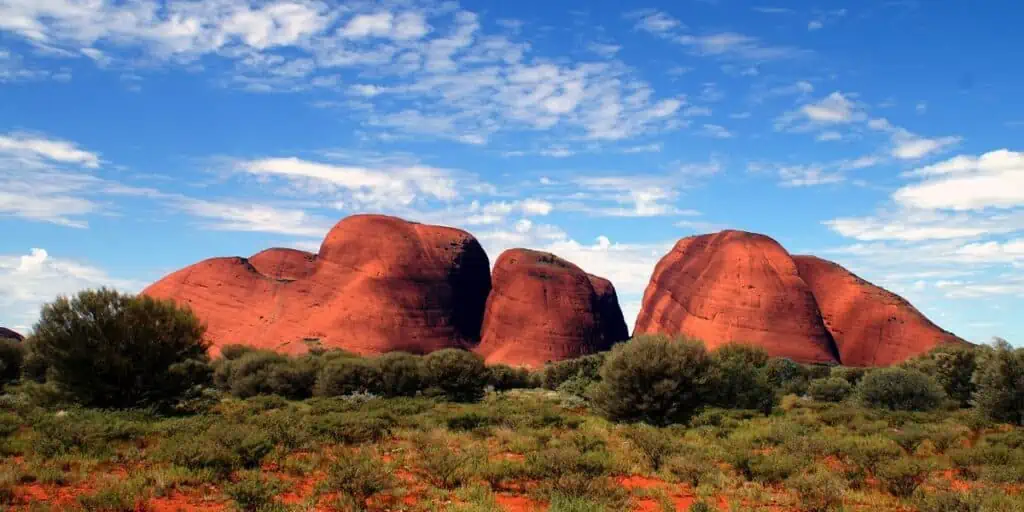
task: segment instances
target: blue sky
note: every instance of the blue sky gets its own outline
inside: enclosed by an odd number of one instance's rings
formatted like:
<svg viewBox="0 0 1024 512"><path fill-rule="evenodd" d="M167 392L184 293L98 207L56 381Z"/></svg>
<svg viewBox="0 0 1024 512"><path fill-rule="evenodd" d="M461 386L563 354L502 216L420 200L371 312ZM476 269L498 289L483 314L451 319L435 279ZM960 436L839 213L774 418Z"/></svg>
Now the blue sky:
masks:
<svg viewBox="0 0 1024 512"><path fill-rule="evenodd" d="M251 254L272 245L314 249L334 221L356 212L379 212L465 228L478 236L494 261L502 249L521 246L550 250L615 283L631 324L654 264L678 238L728 227L767 233L794 253L812 253L835 260L868 279L905 296L942 326L972 340L1024 337L1024 119L1020 21L1024 7L1015 2L766 2L678 0L627 5L616 2L423 2L0 0L0 323L26 331L36 319L39 304L60 294L106 284L135 292L170 271L211 256Z"/></svg>

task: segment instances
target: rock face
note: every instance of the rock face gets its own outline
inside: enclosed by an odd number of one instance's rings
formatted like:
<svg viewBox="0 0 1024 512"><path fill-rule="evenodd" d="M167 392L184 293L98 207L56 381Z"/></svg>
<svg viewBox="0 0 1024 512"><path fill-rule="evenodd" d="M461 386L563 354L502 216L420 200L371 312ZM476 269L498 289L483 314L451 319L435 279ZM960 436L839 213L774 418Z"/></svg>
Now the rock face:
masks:
<svg viewBox="0 0 1024 512"><path fill-rule="evenodd" d="M511 249L501 254L493 268L492 289L487 301L480 343L476 350L491 364L502 363L514 366L541 367L547 362L566 359L609 349L615 343L628 338L628 333L614 288L608 280L588 274L575 265L552 254L524 249Z"/></svg>
<svg viewBox="0 0 1024 512"><path fill-rule="evenodd" d="M4 327L0 327L0 339L13 339L19 341L23 341L24 337L20 334L10 329Z"/></svg>
<svg viewBox="0 0 1024 512"><path fill-rule="evenodd" d="M764 347L770 355L788 357L801 362L828 363L838 361L838 354L831 336L822 323L815 299L806 283L802 280L789 253L771 238L757 234L729 230L713 234L684 238L658 263L644 295L642 306L635 325L634 334L653 333L681 334L702 339L711 350L731 341L755 344Z"/></svg>
<svg viewBox="0 0 1024 512"><path fill-rule="evenodd" d="M843 364L850 366L886 366L900 363L907 359L930 350L940 343L963 343L961 339L935 325L903 298L864 280L835 263L812 256L793 256L799 273L815 295L825 325L833 337Z"/></svg>
<svg viewBox="0 0 1024 512"><path fill-rule="evenodd" d="M362 353L379 353L396 350L424 353L443 348L473 345L478 338L484 306L490 289L489 263L486 255L474 236L457 229L408 222L398 218L375 215L357 215L342 220L328 233L317 255L289 249L268 249L249 258L212 258L175 272L147 288L142 293L188 305L208 326L207 334L215 353L224 344L239 343L291 353L305 352L312 344Z"/></svg>

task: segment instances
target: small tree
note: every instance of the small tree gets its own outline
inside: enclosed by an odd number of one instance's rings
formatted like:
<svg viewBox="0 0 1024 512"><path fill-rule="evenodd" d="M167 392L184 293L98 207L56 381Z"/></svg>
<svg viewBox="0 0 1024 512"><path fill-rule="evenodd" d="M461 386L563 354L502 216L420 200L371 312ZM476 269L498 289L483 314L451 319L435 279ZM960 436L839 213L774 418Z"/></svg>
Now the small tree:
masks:
<svg viewBox="0 0 1024 512"><path fill-rule="evenodd" d="M57 386L83 405L99 407L126 408L170 405L209 380L207 345L203 340L204 328L192 312L171 302L144 296L134 296L105 289L84 291L71 298L63 297L43 306L40 319L34 328L29 345L35 358L48 369L47 375Z"/></svg>
<svg viewBox="0 0 1024 512"><path fill-rule="evenodd" d="M318 374L314 390L316 396L327 397L348 395L356 393L379 393L382 387L380 370L377 366L366 360L353 358L339 358L326 363Z"/></svg>
<svg viewBox="0 0 1024 512"><path fill-rule="evenodd" d="M997 338L991 349L979 360L973 383L977 388L974 398L974 403L980 413L991 419L1024 426L1024 349L1015 349L1004 340Z"/></svg>
<svg viewBox="0 0 1024 512"><path fill-rule="evenodd" d="M757 410L769 414L774 405L776 396L773 387L769 384L765 370L770 357L763 348L751 345L730 343L712 352L709 379L710 402L720 407Z"/></svg>
<svg viewBox="0 0 1024 512"><path fill-rule="evenodd" d="M935 409L941 404L945 395L940 385L933 379L919 371L895 367L881 369L870 372L862 379L857 388L858 396L866 406L878 408L886 408L891 410L922 411Z"/></svg>
<svg viewBox="0 0 1024 512"><path fill-rule="evenodd" d="M810 382L808 390L808 394L815 400L825 402L840 402L846 399L853 391L853 386L845 379L838 377L831 377L823 379L816 379Z"/></svg>
<svg viewBox="0 0 1024 512"><path fill-rule="evenodd" d="M799 364L787 358L776 357L770 359L765 366L764 371L767 382L780 394L784 395L789 394L793 394L802 395L807 390L808 380L804 368Z"/></svg>
<svg viewBox="0 0 1024 512"><path fill-rule="evenodd" d="M476 401L483 397L489 378L489 373L482 358L476 354L458 349L444 349L428 354L423 360L423 368L427 386L441 393L450 400L458 402L469 402Z"/></svg>
<svg viewBox="0 0 1024 512"><path fill-rule="evenodd" d="M25 352L23 343L15 339L0 338L0 386L13 382L19 379L23 368L25 357Z"/></svg>
<svg viewBox="0 0 1024 512"><path fill-rule="evenodd" d="M424 379L420 357L404 352L392 352L381 355L376 361L381 373L382 389L384 395L393 397L398 396L413 396L424 388Z"/></svg>
<svg viewBox="0 0 1024 512"><path fill-rule="evenodd" d="M489 367L490 376L489 383L497 391L504 391L514 389L519 389L532 387L532 382L530 371L525 368L515 368L502 364L497 364Z"/></svg>
<svg viewBox="0 0 1024 512"><path fill-rule="evenodd" d="M920 371L934 378L943 388L949 397L954 400L962 407L968 407L975 390L975 384L972 379L977 365L977 351L973 346L949 343L940 345L927 353L907 361L903 366Z"/></svg>
<svg viewBox="0 0 1024 512"><path fill-rule="evenodd" d="M594 389L593 398L598 408L610 419L622 421L643 421L651 424L660 425L686 421L705 401L709 376L710 359L702 342L688 339L673 339L663 336L642 336L625 343L616 345L608 355L600 372L602 380Z"/></svg>

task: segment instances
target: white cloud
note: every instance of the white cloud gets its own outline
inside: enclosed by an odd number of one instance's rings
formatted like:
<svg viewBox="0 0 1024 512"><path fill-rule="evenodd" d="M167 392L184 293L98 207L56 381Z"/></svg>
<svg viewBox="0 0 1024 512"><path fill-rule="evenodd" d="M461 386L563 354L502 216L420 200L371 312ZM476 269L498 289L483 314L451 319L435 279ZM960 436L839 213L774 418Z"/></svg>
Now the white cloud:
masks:
<svg viewBox="0 0 1024 512"><path fill-rule="evenodd" d="M817 20L813 20L808 23L807 30L812 31L820 30L824 25L821 21Z"/></svg>
<svg viewBox="0 0 1024 512"><path fill-rule="evenodd" d="M715 124L704 124L701 129L700 133L704 135L716 138L731 138L735 135L725 127Z"/></svg>
<svg viewBox="0 0 1024 512"><path fill-rule="evenodd" d="M1024 154L1004 149L986 153L980 156L961 155L942 162L915 170L910 175L923 180L903 187L894 193L893 198L897 203L911 207L928 209L977 210L988 208L1012 208L1024 206Z"/></svg>
<svg viewBox="0 0 1024 512"><path fill-rule="evenodd" d="M803 106L801 112L810 121L827 124L838 123L846 123L855 120L857 113L854 107L854 103L840 92L836 91L820 101Z"/></svg>
<svg viewBox="0 0 1024 512"><path fill-rule="evenodd" d="M298 236L323 237L333 224L327 219L313 215L303 210L280 208L265 205L241 202L220 202L187 198L180 198L173 202L174 206L191 215L203 219L202 226L207 229L222 231L257 232L282 234Z"/></svg>
<svg viewBox="0 0 1024 512"><path fill-rule="evenodd" d="M651 12L643 16L636 24L636 28L642 30L654 33L664 33L676 28L682 26L680 21L663 12L658 11Z"/></svg>
<svg viewBox="0 0 1024 512"><path fill-rule="evenodd" d="M0 136L0 156L15 157L31 163L41 160L63 163L78 164L90 168L98 168L100 163L100 157L95 153L81 149L75 144L69 141L47 138L22 132L15 132Z"/></svg>
<svg viewBox="0 0 1024 512"><path fill-rule="evenodd" d="M130 292L138 291L144 284L133 280L114 278L101 269L71 260L52 257L45 249L33 248L26 254L0 254L0 324L25 333L37 319L40 306L62 294L69 295L84 289L106 286Z"/></svg>
<svg viewBox="0 0 1024 512"><path fill-rule="evenodd" d="M826 131L820 133L816 138L816 140L821 141L835 141L842 140L842 136L839 132L835 131Z"/></svg>

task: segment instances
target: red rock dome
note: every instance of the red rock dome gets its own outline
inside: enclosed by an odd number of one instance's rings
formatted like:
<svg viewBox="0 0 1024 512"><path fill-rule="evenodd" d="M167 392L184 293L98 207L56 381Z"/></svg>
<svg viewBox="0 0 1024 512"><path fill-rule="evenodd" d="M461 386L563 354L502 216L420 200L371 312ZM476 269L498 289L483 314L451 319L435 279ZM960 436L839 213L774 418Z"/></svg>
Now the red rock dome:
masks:
<svg viewBox="0 0 1024 512"><path fill-rule="evenodd" d="M644 296L633 334L660 333L689 336L703 340L711 350L732 341L761 345L773 356L787 357L805 363L835 363L839 356L830 334L822 324L817 304L811 290L798 273L797 268L788 252L774 240L765 235L729 230L717 233L684 238L658 263Z"/></svg>
<svg viewBox="0 0 1024 512"><path fill-rule="evenodd" d="M825 325L834 339L842 364L849 366L883 366L897 364L930 350L940 343L964 343L961 339L935 325L903 298L864 280L835 263L812 256L793 256L799 273L815 295Z"/></svg>
<svg viewBox="0 0 1024 512"><path fill-rule="evenodd" d="M213 258L175 272L147 288L142 293L187 304L208 326L207 335L214 347L237 343L292 353L304 352L312 345L345 349L360 353L380 353L395 350L424 353L443 348L473 345L478 338L484 306L490 289L489 262L475 237L461 230L409 222L397 218L375 215L357 215L341 220L326 236L319 255L286 249L269 249L249 258Z"/></svg>
<svg viewBox="0 0 1024 512"><path fill-rule="evenodd" d="M0 339L13 339L21 342L25 338L17 332L10 329L4 327L0 327Z"/></svg>
<svg viewBox="0 0 1024 512"><path fill-rule="evenodd" d="M628 334L613 286L608 280L588 274L575 265L552 254L524 249L511 249L501 254L493 268L492 287L485 311L480 344L476 349L489 364L502 363L516 366L541 367L547 362L576 357L609 349L614 343L626 339Z"/></svg>

